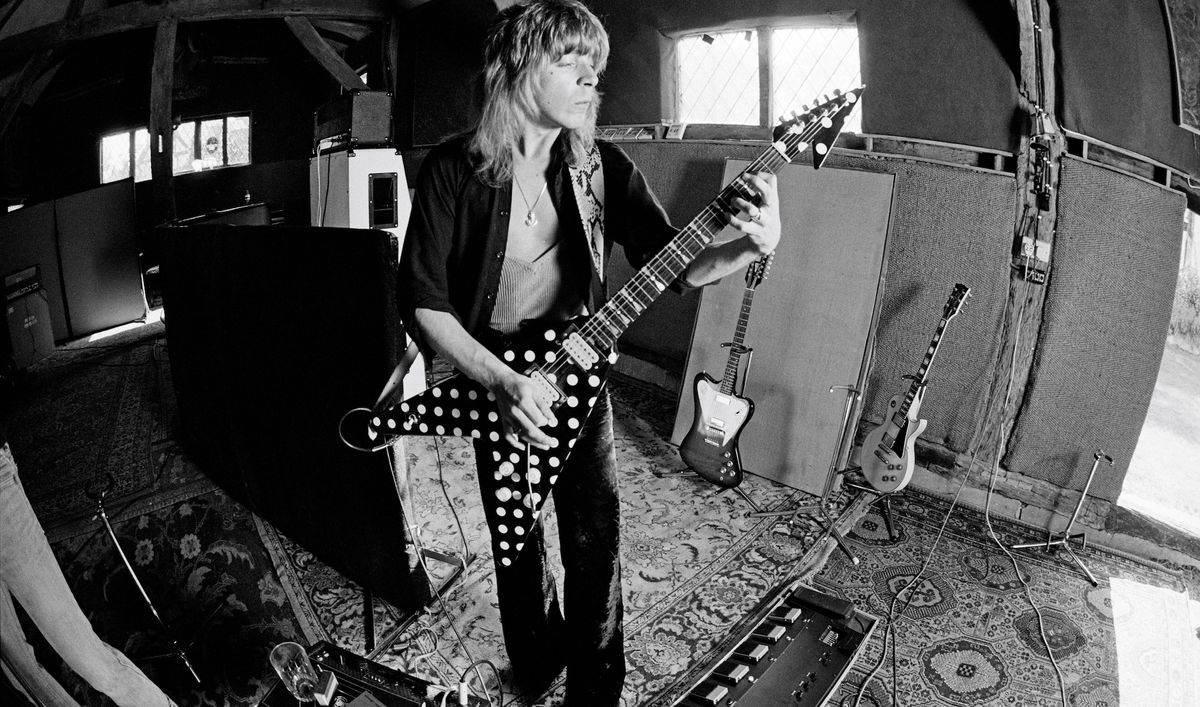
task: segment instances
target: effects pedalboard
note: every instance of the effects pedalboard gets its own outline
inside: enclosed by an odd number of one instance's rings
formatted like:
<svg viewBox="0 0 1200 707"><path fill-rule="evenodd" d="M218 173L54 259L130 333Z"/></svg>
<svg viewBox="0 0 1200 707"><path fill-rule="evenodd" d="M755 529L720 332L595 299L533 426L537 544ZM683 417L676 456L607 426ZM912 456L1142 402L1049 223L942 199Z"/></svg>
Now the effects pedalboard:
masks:
<svg viewBox="0 0 1200 707"><path fill-rule="evenodd" d="M357 655L325 641L320 641L307 650L315 670L331 672L337 678L337 687L328 703L332 707L379 707L440 707L445 689L422 679L388 667ZM260 707L296 707L298 703L281 682L277 682L260 703ZM486 707L486 701L471 694L468 704L472 707ZM457 693L453 691L445 704L458 706Z"/></svg>
<svg viewBox="0 0 1200 707"><path fill-rule="evenodd" d="M794 582L762 602L745 625L751 626L734 634L733 648L717 655L695 686L673 705L679 707L729 707L735 705L746 707L819 707L833 695L858 656L865 647L878 619L857 609L849 602Z"/></svg>

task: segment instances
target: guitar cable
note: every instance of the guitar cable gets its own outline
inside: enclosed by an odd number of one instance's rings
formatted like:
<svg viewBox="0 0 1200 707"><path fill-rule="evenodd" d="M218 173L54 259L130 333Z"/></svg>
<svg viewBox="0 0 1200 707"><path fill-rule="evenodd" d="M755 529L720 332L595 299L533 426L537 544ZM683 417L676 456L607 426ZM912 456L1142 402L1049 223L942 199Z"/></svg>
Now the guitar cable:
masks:
<svg viewBox="0 0 1200 707"><path fill-rule="evenodd" d="M891 638L892 680L892 703L899 706L894 625L911 603L913 596L908 597L898 617L896 613L896 606L901 596L908 592L918 583L929 566L974 468L979 452L979 446L975 446L965 473L925 560L918 572L894 597L889 607L882 651L878 660L860 684L853 707L859 707L868 686L880 670L888 655L888 642ZM997 450L992 465L988 490L985 501L984 516L990 536L1012 563L1015 572L1024 589L1026 598L1038 619L1039 632L1046 649L1049 660L1055 672L1063 707L1068 707L1065 681L1046 634L1043 614L1033 599L1030 585L1022 573L1015 557L1000 540L992 525L990 514L990 507L999 468L999 453L1004 434L997 437ZM1022 277L1026 284L1022 291L1012 349L1014 362L1020 339L1024 306L1028 293L1028 280ZM1016 368L1010 364L1001 413L1008 407ZM978 439L986 427L988 418L985 414L975 433ZM1039 217L1034 224L1034 238L1038 235ZM1028 264L1023 264L1023 277L1028 271ZM985 413L990 410L991 402L985 406ZM1010 305L1006 300L1005 309L1006 314Z"/></svg>
<svg viewBox="0 0 1200 707"><path fill-rule="evenodd" d="M487 688L487 684L478 668L485 661L476 661L461 634L455 625L441 592L434 591L441 614L454 634L456 642L472 664L462 673L463 677L473 668L485 692L484 697L489 705L494 704ZM464 576L467 570L467 559L469 555L469 545L459 517L449 496L444 477L443 461L439 439L436 435L433 439L437 464L439 485L452 515L463 547L462 570ZM426 576L432 577L425 555L425 547L421 537L420 527L414 523L408 525L416 551L416 555ZM394 445L388 445L386 451L390 462L395 469ZM415 501L409 493L409 505L413 506L410 517L415 519ZM503 700L503 687L499 686L501 698ZM460 685L465 687L465 683L460 677ZM452 663L443 656L444 660L453 667ZM404 509L407 514L410 509Z"/></svg>
<svg viewBox="0 0 1200 707"><path fill-rule="evenodd" d="M989 535L1009 560L1019 581L1023 586L1025 597L1037 616L1039 633L1046 649L1047 656L1055 673L1063 707L1068 707L1065 680L1046 633L1043 613L1033 598L1030 585L1022 572L1016 558L1000 539L992 524L990 513L990 507L999 471L1001 446L1006 434L997 435L996 446L985 503L984 516ZM1022 328L1022 318L1028 293L1028 264L1023 264L1022 280L1025 284L1020 293L1021 297L1016 319L1017 325L1014 332L1013 343L1013 364L1009 368L1009 375L1005 393L1003 410L1008 409L1015 372L1015 359ZM1040 213L1034 220L1034 239L1040 235ZM1005 431L1011 433L1011 422Z"/></svg>

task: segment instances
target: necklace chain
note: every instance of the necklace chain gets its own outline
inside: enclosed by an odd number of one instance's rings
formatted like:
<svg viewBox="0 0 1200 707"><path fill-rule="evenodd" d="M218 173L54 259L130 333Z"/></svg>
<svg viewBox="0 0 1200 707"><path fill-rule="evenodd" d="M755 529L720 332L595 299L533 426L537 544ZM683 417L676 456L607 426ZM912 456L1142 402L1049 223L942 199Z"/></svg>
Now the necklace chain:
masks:
<svg viewBox="0 0 1200 707"><path fill-rule="evenodd" d="M520 194L528 209L524 222L527 227L533 227L537 225L538 221L535 210L540 200L547 190L548 182L543 180L542 188L531 206L529 201L515 174L513 175L513 181L516 185Z"/></svg>

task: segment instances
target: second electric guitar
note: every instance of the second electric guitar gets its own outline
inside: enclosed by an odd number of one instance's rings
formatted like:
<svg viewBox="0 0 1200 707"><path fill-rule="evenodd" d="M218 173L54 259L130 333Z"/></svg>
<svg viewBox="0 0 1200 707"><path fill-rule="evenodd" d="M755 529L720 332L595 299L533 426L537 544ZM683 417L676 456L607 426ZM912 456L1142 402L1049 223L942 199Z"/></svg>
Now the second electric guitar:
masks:
<svg viewBox="0 0 1200 707"><path fill-rule="evenodd" d="M737 439L754 412L754 401L735 393L741 358L748 350L744 345L755 289L766 276L774 254L768 254L751 263L745 275L746 286L732 342L725 343L730 349L724 376L720 383L703 371L697 373L694 382L694 417L692 425L680 445L680 455L684 462L701 477L722 487L730 488L741 483L743 475Z"/></svg>
<svg viewBox="0 0 1200 707"><path fill-rule="evenodd" d="M941 339L950 320L958 314L970 291L966 285L956 284L944 308L944 313L917 374L904 377L912 381L906 395L892 397L889 402L889 417L884 423L867 434L862 445L861 458L862 471L869 485L880 492L891 493L903 489L910 481L914 470L915 442L927 425L927 420L918 419L919 410L924 394L930 366L939 347Z"/></svg>

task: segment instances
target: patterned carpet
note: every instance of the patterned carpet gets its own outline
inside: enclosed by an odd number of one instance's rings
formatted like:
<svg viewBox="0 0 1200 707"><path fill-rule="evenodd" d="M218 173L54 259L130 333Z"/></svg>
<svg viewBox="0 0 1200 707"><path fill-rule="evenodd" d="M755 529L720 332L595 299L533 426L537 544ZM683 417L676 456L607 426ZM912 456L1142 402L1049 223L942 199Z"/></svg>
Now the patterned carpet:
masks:
<svg viewBox="0 0 1200 707"><path fill-rule="evenodd" d="M102 637L138 660L148 674L182 705L255 705L275 681L265 656L278 641L328 641L366 655L362 590L217 489L176 446L176 410L162 324L152 323L130 332L61 349L37 366L4 419L24 483L78 600ZM628 672L624 705L666 705L689 688L692 669L763 596L792 577L820 569L831 548L820 527L801 517L793 527L771 519L751 519L747 501L683 474L675 449L666 443L675 401L658 389L614 376L612 386L621 474ZM486 659L498 666L511 705L556 705L561 683L541 698L513 700L500 632L486 526L474 500L477 491L471 447L460 439L412 438L406 447L412 476L412 514L426 548L462 556L463 542L450 507L458 514L473 560L464 576L446 587L445 600L417 616L406 616L379 599L374 602L375 659L440 683L452 682L473 661ZM110 473L114 481L105 503L121 544L171 633L157 627L84 492L102 487ZM741 487L762 509L787 509L806 500L799 492L750 475ZM43 659L84 705L109 705L43 648ZM835 505L840 528L849 529L866 507L844 496ZM171 637L183 644L203 682L192 681L178 657L149 658L170 651ZM434 561L428 568L440 586L452 566ZM547 513L547 538L557 538L553 513Z"/></svg>
<svg viewBox="0 0 1200 707"><path fill-rule="evenodd" d="M1010 705L1055 707L1063 704L1057 677L1043 641L1038 617L1011 562L990 538L983 514L960 506L956 508L920 582L897 602L898 620L894 621L895 646L864 694L861 705ZM1066 554L1039 549L1013 551L1034 602L1041 611L1045 634L1063 677L1067 702L1072 707L1131 705L1196 705L1200 695L1185 661L1186 651L1165 652L1162 635L1189 632L1184 578L1163 568L1092 547L1076 553L1101 583L1094 588ZM863 610L887 618L893 598L918 574L933 545L950 504L909 491L892 500L897 542L890 542L881 511L874 506L847 537L863 561L856 567L836 554L816 577L815 584L855 602ZM852 705L867 672L880 660L885 625L879 625L869 649L847 680L833 704ZM1153 647L1118 665L1115 621L1158 637ZM1177 599L1158 614L1114 588L1126 583ZM992 519L1003 545L1044 540L1046 532ZM1120 685L1138 684L1138 675L1157 676L1150 689L1121 695ZM1193 582L1190 594L1199 596Z"/></svg>
<svg viewBox="0 0 1200 707"><path fill-rule="evenodd" d="M659 391L618 377L611 382L621 479L628 675L622 705L668 705L691 687L689 670L711 652L733 624L750 612L766 593L790 577L818 570L831 550L819 526L802 518L793 528L774 520L746 518L750 506L734 493L716 494L711 486L674 472L681 468L675 449L666 443L674 403ZM513 694L494 596L494 576L485 520L474 499L477 492L471 444L456 438L410 438L407 443L415 520L426 548L462 556L462 542L437 476L439 467L474 560L463 578L449 587L443 606L436 604L409 625L383 602L375 602L376 661L443 684L453 680L474 661L487 660L498 666L506 696ZM268 545L276 555L284 586L299 606L309 639L324 639L363 654L362 594L354 586L337 587L326 567L301 548L268 530ZM741 488L763 509L790 508L803 501L803 494L756 477L748 477ZM547 706L558 704L562 690L562 678L544 697L521 697L506 704ZM840 498L839 526L850 527L866 505ZM545 514L551 555L556 553L557 531L553 511ZM449 565L433 561L429 569L440 585L451 569Z"/></svg>

